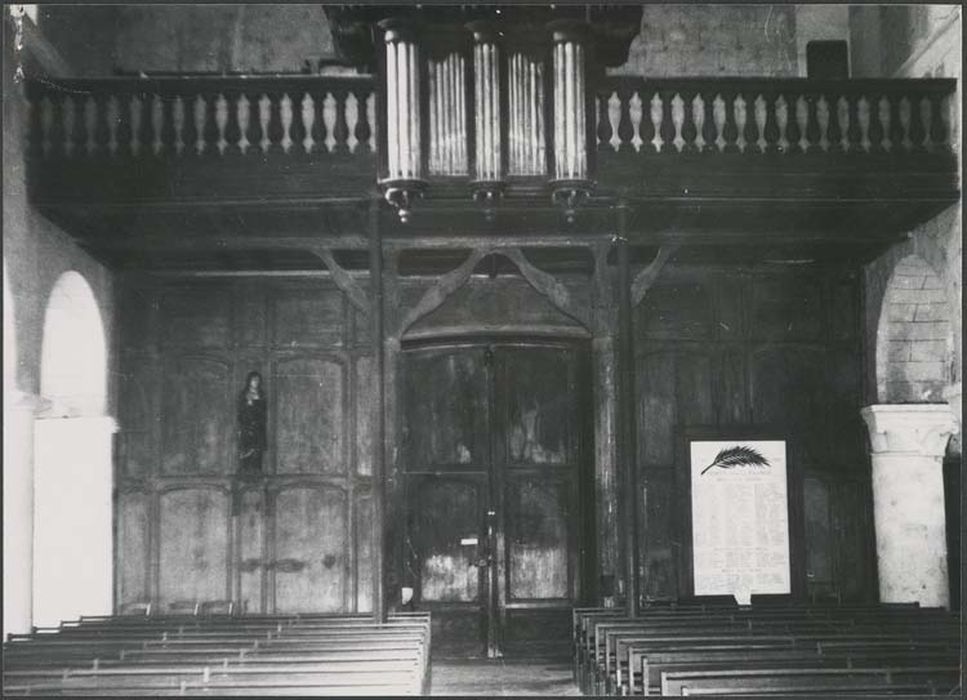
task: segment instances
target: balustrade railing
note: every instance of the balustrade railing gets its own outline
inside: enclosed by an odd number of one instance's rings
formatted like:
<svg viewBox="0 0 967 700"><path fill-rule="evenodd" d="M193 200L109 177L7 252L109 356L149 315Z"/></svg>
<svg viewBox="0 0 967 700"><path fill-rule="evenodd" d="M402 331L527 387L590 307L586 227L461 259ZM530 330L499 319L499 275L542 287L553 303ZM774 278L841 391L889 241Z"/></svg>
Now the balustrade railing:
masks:
<svg viewBox="0 0 967 700"><path fill-rule="evenodd" d="M29 154L40 159L92 159L131 158L186 159L195 157L270 156L277 153L293 157L357 156L374 152L376 142L375 81L368 77L283 76L279 77L210 77L71 79L28 83L27 95L30 107Z"/></svg>
<svg viewBox="0 0 967 700"><path fill-rule="evenodd" d="M714 154L889 154L948 153L952 150L951 111L956 82L948 79L884 80L871 79L828 81L801 79L649 79L622 76L605 78L596 92L598 154L618 153L655 154L709 153Z"/></svg>

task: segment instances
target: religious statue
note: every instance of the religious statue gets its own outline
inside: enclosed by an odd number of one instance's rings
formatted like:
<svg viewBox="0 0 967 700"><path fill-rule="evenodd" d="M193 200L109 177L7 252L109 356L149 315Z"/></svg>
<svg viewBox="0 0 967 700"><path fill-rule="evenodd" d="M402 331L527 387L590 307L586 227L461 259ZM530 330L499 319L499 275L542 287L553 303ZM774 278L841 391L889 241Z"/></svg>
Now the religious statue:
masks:
<svg viewBox="0 0 967 700"><path fill-rule="evenodd" d="M262 471L262 457L267 445L266 429L267 409L261 374L253 370L246 375L245 386L239 394L237 413L237 429L239 456L240 456L238 473L244 476L260 475Z"/></svg>

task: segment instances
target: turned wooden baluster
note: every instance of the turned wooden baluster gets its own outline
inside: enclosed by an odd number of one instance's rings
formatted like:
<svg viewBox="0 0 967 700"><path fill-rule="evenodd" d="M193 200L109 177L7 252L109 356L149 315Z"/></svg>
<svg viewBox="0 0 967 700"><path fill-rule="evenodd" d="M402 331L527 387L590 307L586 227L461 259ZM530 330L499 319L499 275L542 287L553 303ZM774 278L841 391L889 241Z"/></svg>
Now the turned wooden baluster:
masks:
<svg viewBox="0 0 967 700"><path fill-rule="evenodd" d="M159 152L159 157L172 158L176 155L176 130L175 130L173 109L175 100L174 96L160 96L157 98L161 100L162 112L162 120L160 133L161 145Z"/></svg>
<svg viewBox="0 0 967 700"><path fill-rule="evenodd" d="M346 105L348 92L345 88L339 87L331 91L335 100L336 121L333 130L333 135L336 141L332 152L340 154L349 154L348 140L349 132L346 115Z"/></svg>
<svg viewBox="0 0 967 700"><path fill-rule="evenodd" d="M246 152L246 155L252 157L260 157L263 155L261 144L263 137L261 122L261 110L260 106L261 92L257 90L246 92L246 97L248 104L248 122L245 131L245 138L248 144Z"/></svg>
<svg viewBox="0 0 967 700"><path fill-rule="evenodd" d="M807 110L807 119L805 133L807 143L806 150L807 153L815 153L822 152L822 148L820 144L821 134L818 116L818 110L819 94L815 92L810 92L805 95Z"/></svg>
<svg viewBox="0 0 967 700"><path fill-rule="evenodd" d="M357 140L356 153L361 154L373 153L373 145L371 141L372 134L369 122L368 105L369 89L359 87L353 91L357 102L357 120L354 131L355 136Z"/></svg>
<svg viewBox="0 0 967 700"><path fill-rule="evenodd" d="M880 101L882 96L879 92L874 90L868 95L869 107L869 119L868 138L870 142L869 153L883 153L883 145L884 129L880 117Z"/></svg>
<svg viewBox="0 0 967 700"><path fill-rule="evenodd" d="M219 134L219 130L216 117L216 112L218 97L217 91L216 93L201 96L204 102L204 122L202 131L203 149L202 154L211 157L215 157L221 155L218 148Z"/></svg>
<svg viewBox="0 0 967 700"><path fill-rule="evenodd" d="M682 153L693 153L697 152L696 140L698 132L694 117L694 102L696 91L690 88L686 88L680 92L681 97L683 101L683 120L681 130L681 135L683 140Z"/></svg>
<svg viewBox="0 0 967 700"><path fill-rule="evenodd" d="M863 153L862 138L862 131L859 118L859 105L862 95L857 93L851 93L847 95L848 111L848 125L847 130L848 152L854 155Z"/></svg>
<svg viewBox="0 0 967 700"><path fill-rule="evenodd" d="M779 152L779 147L780 133L776 108L776 103L779 96L777 92L769 90L764 90L762 95L765 104L766 114L765 122L763 130L763 137L765 141L765 152L769 154L774 154Z"/></svg>
<svg viewBox="0 0 967 700"><path fill-rule="evenodd" d="M86 95L74 95L72 98L73 108L73 128L71 137L72 147L72 153L74 158L79 158L83 156L86 150L88 135L85 116L85 111Z"/></svg>
<svg viewBox="0 0 967 700"><path fill-rule="evenodd" d="M223 92L227 105L227 120L224 131L224 138L226 142L224 153L227 156L237 156L241 154L240 144L242 136L238 115L239 103L241 96L241 92L235 89L226 89Z"/></svg>
<svg viewBox="0 0 967 700"><path fill-rule="evenodd" d="M947 129L943 117L942 110L946 102L944 96L935 92L930 97L930 109L931 113L930 122L930 130L931 150L936 151L941 151L948 150L947 135Z"/></svg>
<svg viewBox="0 0 967 700"><path fill-rule="evenodd" d="M107 117L109 95L102 93L95 97L95 110L94 141L95 148L93 156L100 158L106 158L110 156L109 146L110 134Z"/></svg>
<svg viewBox="0 0 967 700"><path fill-rule="evenodd" d="M154 157L154 153L152 145L154 141L154 134L152 116L154 95L149 93L141 93L140 97L141 103L140 118L137 136L136 136L139 147L138 156L142 158L150 158Z"/></svg>
<svg viewBox="0 0 967 700"><path fill-rule="evenodd" d="M289 149L289 155L301 155L305 154L305 147L304 140L307 133L307 130L303 120L303 112L302 103L307 93L305 89L300 87L296 87L287 91L290 97L292 118L289 130L289 136L292 142Z"/></svg>
<svg viewBox="0 0 967 700"><path fill-rule="evenodd" d="M737 143L738 131L735 116L735 106L736 92L729 88L722 91L725 118L723 123L722 134L724 143L723 148L723 153L736 153L739 151Z"/></svg>
<svg viewBox="0 0 967 700"><path fill-rule="evenodd" d="M133 134L132 131L131 113L132 107L132 94L126 93L122 93L117 96L118 104L118 123L116 132L117 148L116 153L119 158L128 158L132 155L131 142Z"/></svg>
<svg viewBox="0 0 967 700"><path fill-rule="evenodd" d="M841 95L837 92L829 91L826 95L828 107L828 122L827 129L828 151L831 153L842 153L843 149L842 141L843 137L843 131L840 122L840 101Z"/></svg>
<svg viewBox="0 0 967 700"><path fill-rule="evenodd" d="M613 130L610 122L609 111L610 91L606 94L600 93L597 96L598 112L598 121L596 129L597 143L597 148L598 152L611 152L613 149L610 143L613 134Z"/></svg>
<svg viewBox="0 0 967 700"><path fill-rule="evenodd" d="M313 105L314 117L311 129L311 133L313 141L313 152L325 155L327 151L325 140L328 136L324 118L324 104L327 92L323 89L313 94Z"/></svg>
<svg viewBox="0 0 967 700"><path fill-rule="evenodd" d="M745 123L742 134L745 141L745 153L755 155L760 153L759 141L760 137L759 130L756 118L756 100L759 92L757 89L747 88L740 93L745 101L745 110L746 114Z"/></svg>
<svg viewBox="0 0 967 700"><path fill-rule="evenodd" d="M661 122L659 131L662 142L661 153L667 155L673 155L677 153L674 141L676 131L673 119L673 100L677 90L670 88L666 88L659 91L659 98L661 101Z"/></svg>
<svg viewBox="0 0 967 700"><path fill-rule="evenodd" d="M266 94L269 100L269 117L266 130L266 134L268 138L268 145L267 152L270 154L282 154L284 150L282 145L282 141L284 137L284 132L281 115L281 105L282 93L267 93Z"/></svg>
<svg viewBox="0 0 967 700"><path fill-rule="evenodd" d="M618 90L618 94L620 102L620 116L618 126L618 136L620 141L619 148L619 153L633 153L635 149L632 142L634 135L634 130L630 114L631 100L633 93L633 89L623 87ZM646 140L645 133L646 128L650 128L650 120L642 117L640 129L641 129L641 138L647 141L644 145L645 149L650 145L650 140L654 135Z"/></svg>
<svg viewBox="0 0 967 700"><path fill-rule="evenodd" d="M802 136L798 123L798 99L799 95L789 90L783 93L786 103L786 139L788 143L788 154L795 154L801 153L800 141Z"/></svg>
<svg viewBox="0 0 967 700"><path fill-rule="evenodd" d="M924 142L926 138L926 129L923 123L922 97L915 93L910 96L910 112L909 135L912 151L920 153L925 151Z"/></svg>
<svg viewBox="0 0 967 700"><path fill-rule="evenodd" d="M891 149L892 153L897 154L904 152L906 150L904 142L905 132L900 115L900 105L902 97L900 94L887 95L890 108L890 119L889 138L892 144Z"/></svg>
<svg viewBox="0 0 967 700"><path fill-rule="evenodd" d="M714 117L714 103L716 92L714 88L702 92L703 106L704 116L703 117L702 134L704 143L703 148L703 153L713 153L719 151L716 143L718 135Z"/></svg>

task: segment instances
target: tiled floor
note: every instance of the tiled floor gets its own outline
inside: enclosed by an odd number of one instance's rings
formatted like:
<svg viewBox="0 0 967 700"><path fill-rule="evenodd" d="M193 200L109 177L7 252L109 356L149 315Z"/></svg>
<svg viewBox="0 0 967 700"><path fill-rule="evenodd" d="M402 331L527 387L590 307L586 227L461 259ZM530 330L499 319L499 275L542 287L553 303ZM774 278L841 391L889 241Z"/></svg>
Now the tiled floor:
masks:
<svg viewBox="0 0 967 700"><path fill-rule="evenodd" d="M573 681L570 660L559 658L520 658L516 659L441 659L433 661L431 695L502 696L574 696L582 695Z"/></svg>

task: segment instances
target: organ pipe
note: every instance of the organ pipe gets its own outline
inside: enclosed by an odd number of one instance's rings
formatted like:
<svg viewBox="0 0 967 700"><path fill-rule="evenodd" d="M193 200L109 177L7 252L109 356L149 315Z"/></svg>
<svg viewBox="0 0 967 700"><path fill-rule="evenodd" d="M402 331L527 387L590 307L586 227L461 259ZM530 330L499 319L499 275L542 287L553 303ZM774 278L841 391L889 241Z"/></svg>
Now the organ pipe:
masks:
<svg viewBox="0 0 967 700"><path fill-rule="evenodd" d="M475 198L484 202L488 218L492 217L492 204L498 198L503 185L504 171L503 150L500 66L501 52L497 34L487 22L475 22L468 25L474 36L473 56L474 78L475 135L474 144L475 163L473 187Z"/></svg>
<svg viewBox="0 0 967 700"><path fill-rule="evenodd" d="M411 200L424 188L422 166L420 87L420 72L419 53L415 35L407 24L394 20L385 20L378 25L384 30L385 56L386 144L385 177L380 181L386 200L396 208L402 221L409 220Z"/></svg>
<svg viewBox="0 0 967 700"><path fill-rule="evenodd" d="M586 113L587 107L585 74L586 70L585 28L580 22L562 21L550 24L553 36L552 65L554 104L554 145L552 186L554 190L554 199L564 205L568 221L573 222L577 203L589 193L592 184L589 179L588 164L588 147Z"/></svg>

